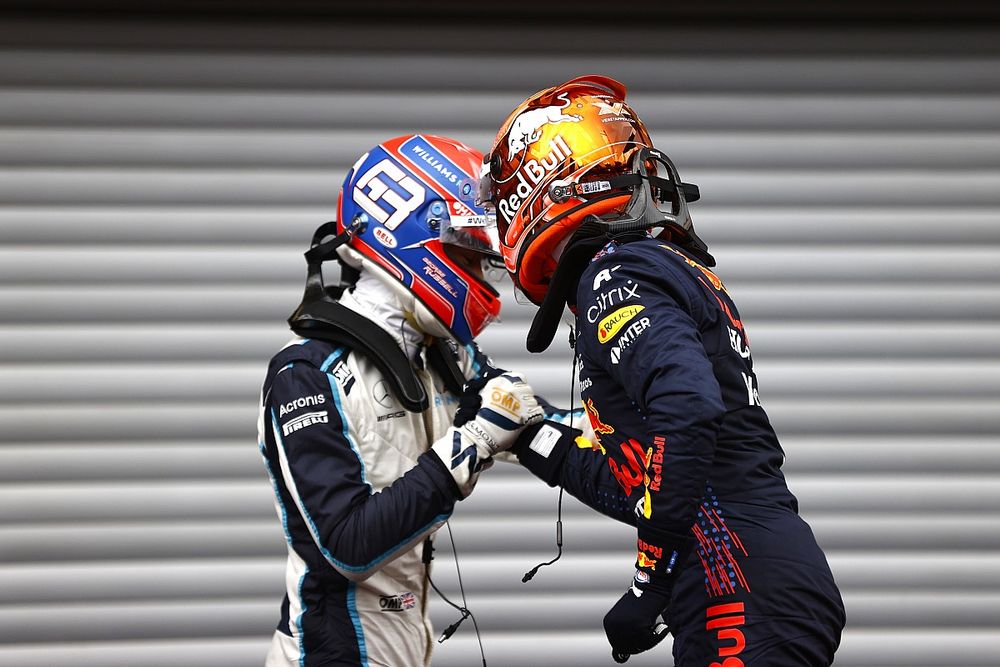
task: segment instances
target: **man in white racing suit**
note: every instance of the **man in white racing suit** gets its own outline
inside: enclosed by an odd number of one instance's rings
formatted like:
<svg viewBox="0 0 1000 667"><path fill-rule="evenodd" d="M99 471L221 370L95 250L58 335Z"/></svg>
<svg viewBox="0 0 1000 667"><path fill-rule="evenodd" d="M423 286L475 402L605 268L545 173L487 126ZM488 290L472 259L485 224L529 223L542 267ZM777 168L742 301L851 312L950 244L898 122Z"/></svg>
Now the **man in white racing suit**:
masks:
<svg viewBox="0 0 1000 667"><path fill-rule="evenodd" d="M433 641L428 612L429 564L424 562L422 545L451 515L455 502L467 496L494 454L509 449L525 426L543 420L543 411L521 376L490 368L472 340L500 312L499 296L484 279L480 262L496 250L492 219L474 204L473 180L483 155L458 142L441 137L409 135L383 142L360 158L343 183L336 225L324 236L322 226L309 253L310 275L305 301L289 322L299 335L271 360L262 390L258 443L274 488L276 508L288 546L285 596L266 665L411 666L430 664ZM339 258L346 274L357 279L335 299L322 285L321 263L327 258ZM460 402L466 408L461 423L452 423Z"/></svg>

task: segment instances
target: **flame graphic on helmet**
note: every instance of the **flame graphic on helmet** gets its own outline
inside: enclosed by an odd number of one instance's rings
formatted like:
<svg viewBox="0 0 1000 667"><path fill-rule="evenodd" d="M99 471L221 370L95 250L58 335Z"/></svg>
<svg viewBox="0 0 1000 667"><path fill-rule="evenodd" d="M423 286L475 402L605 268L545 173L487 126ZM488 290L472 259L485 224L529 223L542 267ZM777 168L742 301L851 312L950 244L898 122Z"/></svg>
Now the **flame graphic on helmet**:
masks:
<svg viewBox="0 0 1000 667"><path fill-rule="evenodd" d="M590 75L577 78L535 94L515 109L500 128L487 159L480 191L496 208L502 255L517 287L536 303L540 303L559 258L559 243L573 232L589 213L603 214L622 208L629 198L619 193L574 196L565 201L554 201L548 192L555 181L607 178L627 172L634 151L652 145L646 128L625 101L626 87L609 77ZM597 208L580 207L592 200Z"/></svg>

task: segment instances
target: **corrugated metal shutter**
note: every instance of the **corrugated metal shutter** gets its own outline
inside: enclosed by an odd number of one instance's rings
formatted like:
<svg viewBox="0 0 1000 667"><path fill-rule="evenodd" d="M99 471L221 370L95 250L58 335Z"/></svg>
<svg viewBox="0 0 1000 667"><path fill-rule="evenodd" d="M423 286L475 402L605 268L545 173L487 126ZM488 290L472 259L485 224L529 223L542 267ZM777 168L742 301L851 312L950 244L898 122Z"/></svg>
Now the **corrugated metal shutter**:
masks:
<svg viewBox="0 0 1000 667"><path fill-rule="evenodd" d="M502 38L448 27L432 35L391 28L403 47L379 54L375 27L334 32L346 41L325 41L314 26L281 26L282 40L302 36L305 52L277 48L266 27L220 36L227 48L208 48L212 26L109 25L69 20L49 25L8 22L0 65L0 665L259 665L278 614L284 550L255 443L255 405L266 358L289 336L282 322L300 297L301 252L315 225L330 218L341 178L357 154L383 138L410 130L437 131L485 147L500 119L530 91L580 73L599 70L625 79L654 137L705 195L693 213L750 325L764 400L788 451L786 471L842 585L851 618L838 665L995 665L1000 645L1000 60L991 31L969 32L970 51L962 56L963 33L936 35L948 47L929 51L926 30L838 34L718 31L630 55L574 57L553 43L532 55L499 55ZM630 574L629 533L568 500L565 509L565 557L524 586L520 574L553 553L555 493L510 467L494 469L452 520L467 591L492 665L577 665L609 662L599 620ZM512 305L482 342L501 364L528 369L537 387L559 404L569 400L569 356L563 338L543 357L527 359L522 344L531 312ZM477 664L472 628L465 627L437 653L439 666ZM442 541L436 575L448 592L458 587ZM469 34L492 38L492 51L476 52ZM670 664L665 648L635 665ZM435 615L439 628L453 619L441 604ZM354 56L344 45L367 45L370 52ZM44 48L29 48L32 34L45 36ZM719 44L709 55L696 44Z"/></svg>

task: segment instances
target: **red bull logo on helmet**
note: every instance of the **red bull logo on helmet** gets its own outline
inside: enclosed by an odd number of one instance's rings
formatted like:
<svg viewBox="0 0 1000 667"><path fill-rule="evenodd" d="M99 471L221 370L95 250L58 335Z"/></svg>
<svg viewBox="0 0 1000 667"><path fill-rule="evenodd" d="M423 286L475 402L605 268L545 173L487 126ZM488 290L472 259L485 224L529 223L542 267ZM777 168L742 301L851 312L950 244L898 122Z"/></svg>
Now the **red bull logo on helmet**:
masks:
<svg viewBox="0 0 1000 667"><path fill-rule="evenodd" d="M513 121L508 134L508 153L512 156L523 151L541 138L541 128L550 123L579 122L583 119L582 116L562 113L570 104L567 94L563 93L557 97L564 104L533 108L522 113Z"/></svg>
<svg viewBox="0 0 1000 667"><path fill-rule="evenodd" d="M526 161L515 173L512 177L517 179L517 184L513 193L499 202L497 208L499 212L508 223L512 222L516 212L531 196L538 183L549 173L557 169L562 163L574 154L561 135L556 135L549 143L550 149L549 153L539 160L533 158Z"/></svg>

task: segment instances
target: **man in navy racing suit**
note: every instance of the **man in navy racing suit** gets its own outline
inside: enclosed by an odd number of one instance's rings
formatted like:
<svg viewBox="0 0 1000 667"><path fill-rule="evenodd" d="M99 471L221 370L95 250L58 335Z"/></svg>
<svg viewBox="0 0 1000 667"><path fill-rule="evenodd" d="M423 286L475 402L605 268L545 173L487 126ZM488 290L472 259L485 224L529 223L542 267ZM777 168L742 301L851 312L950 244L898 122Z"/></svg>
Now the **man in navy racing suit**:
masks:
<svg viewBox="0 0 1000 667"><path fill-rule="evenodd" d="M588 76L540 92L518 107L503 125L484 163L479 198L496 206L502 253L517 287L540 308L528 336L529 351L547 347L565 303L575 312L581 397L597 439L592 449L575 446L573 429L551 424L535 428L560 430L558 445L544 450L515 444L520 462L552 486L559 485L596 510L636 527L635 576L630 586L604 618L604 627L616 661L652 648L671 630L675 665L682 667L822 667L832 662L845 620L842 600L823 553L798 510L780 469L784 455L760 401L748 335L738 310L721 280L709 269L715 262L691 225L686 202L698 198L698 187L682 182L670 158L653 148L644 126L626 102L624 85L604 77ZM546 121L525 131L526 118L541 118Z"/></svg>

